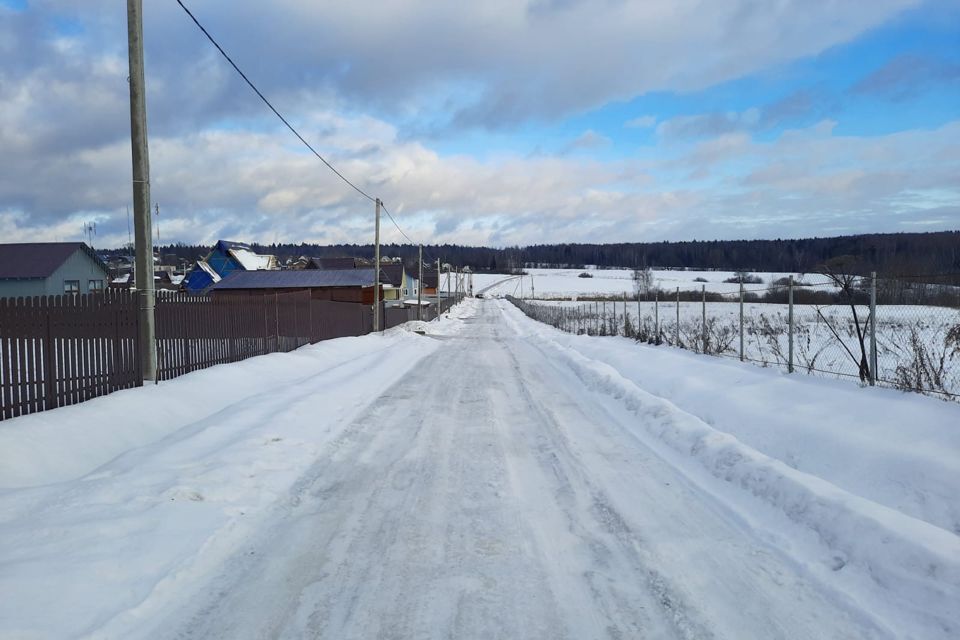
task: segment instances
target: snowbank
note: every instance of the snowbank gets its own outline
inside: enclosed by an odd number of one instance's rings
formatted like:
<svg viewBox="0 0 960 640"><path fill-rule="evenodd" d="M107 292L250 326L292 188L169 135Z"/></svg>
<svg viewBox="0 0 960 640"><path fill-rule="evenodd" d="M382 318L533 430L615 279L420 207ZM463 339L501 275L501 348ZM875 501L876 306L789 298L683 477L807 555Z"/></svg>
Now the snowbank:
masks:
<svg viewBox="0 0 960 640"><path fill-rule="evenodd" d="M83 476L128 450L154 442L214 414L239 401L255 397L269 398L277 390L306 381L317 375L366 357L376 358L412 340L427 353L431 344L403 329L383 334L335 339L304 347L293 352L269 354L230 364L217 366L156 384L120 391L79 404L21 417L0 423L0 489L34 486L70 480ZM454 330L442 323L444 330Z"/></svg>
<svg viewBox="0 0 960 640"><path fill-rule="evenodd" d="M960 484L960 407L932 399L908 396L888 390L833 389L815 380L745 367L673 350L642 347L624 339L571 336L530 320L509 304L501 304L518 331L561 355L588 389L612 397L638 418L636 434L643 440L649 437L698 462L709 474L762 500L815 535L834 555L835 571L849 564L875 583L898 594L896 603L932 613L947 627L960 596L960 537L956 534L960 500L955 490ZM683 409L689 404L702 418ZM677 402L654 395L660 391Z"/></svg>

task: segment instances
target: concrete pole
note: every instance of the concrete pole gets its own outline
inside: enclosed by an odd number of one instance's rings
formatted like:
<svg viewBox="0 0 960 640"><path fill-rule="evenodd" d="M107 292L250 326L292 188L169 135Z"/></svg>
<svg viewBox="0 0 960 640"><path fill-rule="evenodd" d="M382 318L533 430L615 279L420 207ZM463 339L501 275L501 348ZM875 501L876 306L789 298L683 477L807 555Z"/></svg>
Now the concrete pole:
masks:
<svg viewBox="0 0 960 640"><path fill-rule="evenodd" d="M375 282L374 293L373 316L373 331L376 332L380 330L380 272L380 221L381 201L378 197L375 201L375 253L374 258Z"/></svg>
<svg viewBox="0 0 960 640"><path fill-rule="evenodd" d="M531 273L530 277L531 281L531 299L535 301L535 291L533 275Z"/></svg>
<svg viewBox="0 0 960 640"><path fill-rule="evenodd" d="M788 373L794 373L794 306L793 302L794 294L794 280L792 275L790 275L788 289Z"/></svg>
<svg viewBox="0 0 960 640"><path fill-rule="evenodd" d="M437 260L437 280L436 289L437 311L437 318L439 322L441 308L440 289L440 285L441 263L439 257Z"/></svg>
<svg viewBox="0 0 960 640"><path fill-rule="evenodd" d="M417 292L418 314L417 313L418 320L422 320L422 307L421 303L422 299L421 294L422 291L423 275L422 246L420 244L418 255L418 283Z"/></svg>
<svg viewBox="0 0 960 640"><path fill-rule="evenodd" d="M157 352L155 326L155 292L150 202L150 179L147 128L142 25L142 0L127 0L129 76L134 220L135 250L135 285L139 302L139 324L140 352L144 380L157 380Z"/></svg>

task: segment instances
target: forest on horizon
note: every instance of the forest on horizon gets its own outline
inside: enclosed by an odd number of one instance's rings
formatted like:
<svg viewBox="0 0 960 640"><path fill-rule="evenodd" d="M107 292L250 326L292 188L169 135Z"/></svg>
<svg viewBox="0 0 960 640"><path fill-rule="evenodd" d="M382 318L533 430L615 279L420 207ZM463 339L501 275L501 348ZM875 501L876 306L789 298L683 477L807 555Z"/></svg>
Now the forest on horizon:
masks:
<svg viewBox="0 0 960 640"><path fill-rule="evenodd" d="M960 230L924 233L870 234L818 238L755 240L724 240L604 244L586 243L567 243L498 248L445 244L424 246L424 261L432 264L438 257L442 262L460 266L468 266L475 271L502 272L532 267L582 268L590 264L600 268L625 267L684 268L805 273L815 271L827 260L850 255L849 263L856 272L865 273L872 271L887 275L960 274ZM373 244L336 244L332 245L280 243L265 244L248 243L256 251L277 256L281 262L298 257L373 257ZM174 244L154 248L162 255L176 255L178 259L197 260L206 255L210 246ZM382 244L381 256L400 257L406 264L416 263L418 248L410 245ZM101 252L110 255L122 255L126 248Z"/></svg>

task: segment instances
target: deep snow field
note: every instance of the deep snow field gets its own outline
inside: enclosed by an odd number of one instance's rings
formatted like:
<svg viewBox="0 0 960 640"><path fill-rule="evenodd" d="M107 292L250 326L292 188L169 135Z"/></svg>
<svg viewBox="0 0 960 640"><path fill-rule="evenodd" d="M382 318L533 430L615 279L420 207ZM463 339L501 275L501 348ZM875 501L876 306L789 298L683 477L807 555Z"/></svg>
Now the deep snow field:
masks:
<svg viewBox="0 0 960 640"><path fill-rule="evenodd" d="M340 339L189 374L174 380L0 423L0 638L550 638L956 638L960 629L960 405L881 388L864 389L618 338L569 335L531 320L506 301L466 299L438 323L410 323L379 335Z"/></svg>
<svg viewBox="0 0 960 640"><path fill-rule="evenodd" d="M537 298L568 298L572 295L613 295L633 297L634 287L631 269L552 269L530 268L522 279L524 296L530 296L531 282ZM735 276L734 272L689 270L653 270L654 285L662 290L700 291L702 286L709 292L732 294L739 291L739 283L725 283L724 280ZM474 291L493 297L520 294L521 279L501 274L473 273ZM803 274L756 272L763 282L744 286L748 290L761 290L773 285L775 280L793 275L796 280L811 284L825 284L828 278L820 274ZM592 278L580 278L579 273L589 273ZM695 278L703 278L707 282L697 282Z"/></svg>

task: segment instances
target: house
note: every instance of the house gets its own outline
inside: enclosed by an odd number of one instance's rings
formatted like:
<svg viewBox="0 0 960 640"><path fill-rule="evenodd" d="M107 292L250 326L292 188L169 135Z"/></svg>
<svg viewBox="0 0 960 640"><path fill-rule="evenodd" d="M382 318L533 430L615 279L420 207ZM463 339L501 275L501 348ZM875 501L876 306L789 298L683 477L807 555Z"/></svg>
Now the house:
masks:
<svg viewBox="0 0 960 640"><path fill-rule="evenodd" d="M374 297L375 271L371 269L359 269L319 270L315 269L271 271L235 271L228 276L211 285L208 290L213 297L244 295L260 295L266 293L278 293L298 291L310 291L312 299L349 302L372 305Z"/></svg>
<svg viewBox="0 0 960 640"><path fill-rule="evenodd" d="M220 240L205 258L196 262L183 280L183 288L191 292L199 292L203 291L235 271L279 270L279 262L275 256L257 254L248 245L230 241Z"/></svg>
<svg viewBox="0 0 960 640"><path fill-rule="evenodd" d="M67 293L79 293L102 292L110 281L109 268L88 245L81 242L35 243L0 244L0 297L19 297L55 295Z"/></svg>
<svg viewBox="0 0 960 640"><path fill-rule="evenodd" d="M419 284L414 273L412 275L402 263L386 263L381 265L381 272L387 286L384 287L384 292L385 300L402 300L416 297L419 289Z"/></svg>
<svg viewBox="0 0 960 640"><path fill-rule="evenodd" d="M436 296L437 292L437 287L438 275L435 268L428 269L425 264L423 271L423 283L422 296Z"/></svg>

